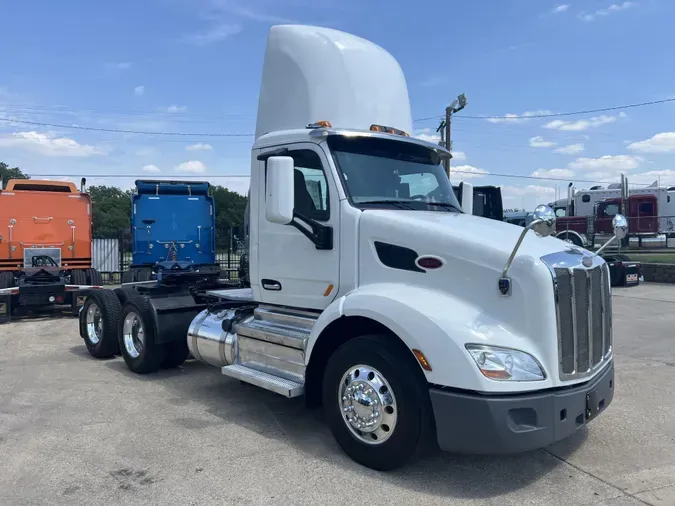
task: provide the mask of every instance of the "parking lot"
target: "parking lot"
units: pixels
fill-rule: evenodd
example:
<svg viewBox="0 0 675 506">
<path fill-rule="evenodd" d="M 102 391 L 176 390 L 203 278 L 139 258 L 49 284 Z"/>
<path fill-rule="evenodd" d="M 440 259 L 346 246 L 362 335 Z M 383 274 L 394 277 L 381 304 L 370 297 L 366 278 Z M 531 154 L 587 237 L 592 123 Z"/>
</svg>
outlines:
<svg viewBox="0 0 675 506">
<path fill-rule="evenodd" d="M 408 504 L 583 505 L 675 504 L 675 348 L 672 335 L 675 324 L 675 286 L 644 285 L 614 291 L 614 321 L 616 368 L 616 396 L 608 411 L 572 438 L 553 447 L 516 456 L 471 457 L 436 454 L 405 469 L 383 474 L 361 467 L 343 455 L 322 423 L 320 412 L 307 410 L 301 400 L 290 400 L 222 376 L 217 370 L 189 360 L 183 368 L 148 376 L 133 376 L 120 358 L 100 362 L 91 358 L 78 334 L 75 318 L 26 320 L 0 326 L 0 504 L 294 504 Z"/>
</svg>

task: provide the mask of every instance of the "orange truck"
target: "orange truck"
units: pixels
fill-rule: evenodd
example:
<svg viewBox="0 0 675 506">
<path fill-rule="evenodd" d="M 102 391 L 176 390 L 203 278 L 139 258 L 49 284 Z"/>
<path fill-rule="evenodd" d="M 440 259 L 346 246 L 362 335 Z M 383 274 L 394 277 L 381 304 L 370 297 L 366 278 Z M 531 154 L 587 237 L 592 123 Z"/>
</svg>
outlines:
<svg viewBox="0 0 675 506">
<path fill-rule="evenodd" d="M 88 289 L 102 285 L 101 273 L 92 268 L 92 205 L 90 196 L 84 192 L 85 178 L 79 191 L 74 183 L 57 181 L 12 179 L 8 181 L 6 189 L 0 191 L 0 323 L 8 321 L 16 310 L 22 307 L 34 309 L 52 306 L 70 306 L 73 315 L 77 314 L 83 302 Z"/>
</svg>

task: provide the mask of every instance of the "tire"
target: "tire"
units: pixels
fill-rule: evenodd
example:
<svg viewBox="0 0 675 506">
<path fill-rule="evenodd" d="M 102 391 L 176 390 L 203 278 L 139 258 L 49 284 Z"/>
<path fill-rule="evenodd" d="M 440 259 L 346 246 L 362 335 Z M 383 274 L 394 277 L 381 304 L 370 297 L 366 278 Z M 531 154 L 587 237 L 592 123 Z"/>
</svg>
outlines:
<svg viewBox="0 0 675 506">
<path fill-rule="evenodd" d="M 335 351 L 328 361 L 323 380 L 323 404 L 327 422 L 336 440 L 345 453 L 355 461 L 369 468 L 382 471 L 399 468 L 422 454 L 429 444 L 434 433 L 434 425 L 427 383 L 419 366 L 415 363 L 412 355 L 407 349 L 392 342 L 392 336 L 370 335 L 349 340 Z M 343 417 L 343 407 L 348 406 L 343 399 L 343 388 L 347 388 L 346 380 L 347 372 L 358 370 L 362 380 L 356 379 L 353 373 L 351 386 L 374 386 L 376 390 L 371 397 L 380 401 L 370 414 L 377 412 L 379 427 L 372 432 L 361 432 Z M 371 376 L 362 370 L 367 369 L 375 375 L 373 381 L 367 381 Z M 389 384 L 384 394 L 381 385 Z M 360 420 L 373 420 L 366 416 Z M 379 443 L 374 440 L 373 434 L 379 439 Z M 391 414 L 386 408 L 392 408 Z M 358 416 L 358 412 L 351 411 Z"/>
<path fill-rule="evenodd" d="M 187 343 L 187 335 L 184 341 L 169 343 L 164 346 L 164 350 L 165 356 L 160 365 L 162 369 L 169 369 L 177 367 L 184 363 L 189 355 L 189 349 Z"/>
<path fill-rule="evenodd" d="M 9 271 L 2 271 L 0 274 L 0 289 L 10 288 L 14 287 L 15 282 L 14 281 L 14 276 L 13 272 Z"/>
<path fill-rule="evenodd" d="M 86 275 L 87 281 L 89 285 L 99 286 L 103 286 L 103 281 L 101 273 L 95 269 L 91 268 L 86 270 Z"/>
<path fill-rule="evenodd" d="M 134 278 L 134 271 L 130 270 L 122 272 L 122 284 L 131 283 L 135 281 Z"/>
<path fill-rule="evenodd" d="M 124 306 L 130 295 L 131 294 L 136 294 L 137 292 L 131 287 L 120 287 L 113 290 L 117 297 L 120 302 L 121 306 Z"/>
<path fill-rule="evenodd" d="M 80 317 L 81 334 L 91 356 L 99 359 L 111 357 L 120 353 L 118 334 L 121 306 L 117 297 L 112 291 L 103 289 L 93 289 L 86 299 Z"/>
<path fill-rule="evenodd" d="M 71 271 L 70 280 L 71 278 L 71 284 L 84 286 L 88 284 L 86 273 L 84 270 L 76 269 Z"/>
<path fill-rule="evenodd" d="M 139 374 L 147 374 L 155 372 L 159 369 L 164 357 L 163 347 L 155 344 L 153 315 L 150 306 L 149 299 L 131 291 L 127 291 L 128 298 L 122 308 L 119 324 L 119 349 L 129 369 L 133 372 Z M 137 333 L 142 329 L 142 334 Z"/>
</svg>

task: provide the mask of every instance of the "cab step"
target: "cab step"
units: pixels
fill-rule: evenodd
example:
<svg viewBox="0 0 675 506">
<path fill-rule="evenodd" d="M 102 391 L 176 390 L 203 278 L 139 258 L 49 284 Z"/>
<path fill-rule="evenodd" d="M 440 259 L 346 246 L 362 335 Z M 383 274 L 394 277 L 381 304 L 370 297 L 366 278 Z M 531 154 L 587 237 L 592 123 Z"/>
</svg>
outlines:
<svg viewBox="0 0 675 506">
<path fill-rule="evenodd" d="M 294 381 L 283 378 L 238 364 L 222 367 L 222 374 L 276 393 L 284 396 L 290 398 L 301 396 L 304 392 L 304 386 Z"/>
</svg>

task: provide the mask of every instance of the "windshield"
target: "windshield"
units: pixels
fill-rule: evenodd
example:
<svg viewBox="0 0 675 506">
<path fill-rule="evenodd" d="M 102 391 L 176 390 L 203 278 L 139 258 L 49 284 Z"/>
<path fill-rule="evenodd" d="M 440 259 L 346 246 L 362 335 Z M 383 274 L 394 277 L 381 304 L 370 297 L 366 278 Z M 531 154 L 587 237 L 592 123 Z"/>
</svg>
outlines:
<svg viewBox="0 0 675 506">
<path fill-rule="evenodd" d="M 453 212 L 460 211 L 460 206 L 449 180 L 440 162 L 440 158 L 437 152 L 427 147 L 412 143 L 373 137 L 349 137 L 348 136 L 328 136 L 328 144 L 337 167 L 341 175 L 347 193 L 354 205 L 361 208 L 383 208 Z"/>
</svg>

